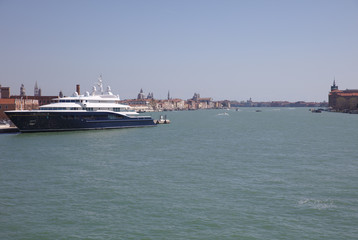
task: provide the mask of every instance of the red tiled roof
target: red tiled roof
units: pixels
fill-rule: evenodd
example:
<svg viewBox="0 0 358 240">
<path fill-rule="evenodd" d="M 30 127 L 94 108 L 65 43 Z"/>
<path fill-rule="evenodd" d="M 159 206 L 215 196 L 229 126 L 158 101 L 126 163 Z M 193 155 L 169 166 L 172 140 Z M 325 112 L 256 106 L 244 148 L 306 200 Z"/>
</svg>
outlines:
<svg viewBox="0 0 358 240">
<path fill-rule="evenodd" d="M 349 97 L 357 96 L 358 98 L 358 92 L 349 92 L 339 91 L 336 90 L 331 92 L 330 91 L 329 95 L 335 95 Z"/>
<path fill-rule="evenodd" d="M 358 98 L 358 93 L 347 93 L 341 92 L 343 93 L 338 93 L 339 96 L 357 96 Z"/>
<path fill-rule="evenodd" d="M 15 103 L 15 99 L 8 99 L 2 98 L 4 99 L 0 99 L 0 104 L 14 104 Z"/>
</svg>

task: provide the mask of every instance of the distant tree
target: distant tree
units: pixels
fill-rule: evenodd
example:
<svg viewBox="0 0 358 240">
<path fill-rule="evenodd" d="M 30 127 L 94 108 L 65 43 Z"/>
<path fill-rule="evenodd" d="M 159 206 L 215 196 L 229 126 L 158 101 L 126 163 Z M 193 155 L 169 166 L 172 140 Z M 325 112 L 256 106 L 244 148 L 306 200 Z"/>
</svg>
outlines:
<svg viewBox="0 0 358 240">
<path fill-rule="evenodd" d="M 358 108 L 358 98 L 356 97 L 352 97 L 349 101 L 349 109 L 354 110 Z"/>
<path fill-rule="evenodd" d="M 338 97 L 336 103 L 336 108 L 339 110 L 343 110 L 348 108 L 348 104 L 346 99 L 343 97 Z"/>
</svg>

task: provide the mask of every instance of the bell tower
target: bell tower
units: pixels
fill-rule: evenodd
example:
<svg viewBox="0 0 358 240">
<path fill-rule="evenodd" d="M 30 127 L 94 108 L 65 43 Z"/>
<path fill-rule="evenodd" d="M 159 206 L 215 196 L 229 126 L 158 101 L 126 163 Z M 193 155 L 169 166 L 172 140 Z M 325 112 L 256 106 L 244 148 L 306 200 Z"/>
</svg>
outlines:
<svg viewBox="0 0 358 240">
<path fill-rule="evenodd" d="M 39 96 L 39 90 L 38 86 L 37 81 L 36 81 L 34 89 L 34 96 Z"/>
<path fill-rule="evenodd" d="M 333 85 L 331 87 L 331 91 L 338 90 L 338 84 L 337 86 L 334 78 Z"/>
</svg>

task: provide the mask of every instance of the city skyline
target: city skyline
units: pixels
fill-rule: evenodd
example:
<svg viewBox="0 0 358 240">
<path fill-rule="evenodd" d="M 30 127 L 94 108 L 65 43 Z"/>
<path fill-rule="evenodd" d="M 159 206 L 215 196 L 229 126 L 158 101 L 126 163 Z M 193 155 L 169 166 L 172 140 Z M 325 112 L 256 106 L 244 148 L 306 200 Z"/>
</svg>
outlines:
<svg viewBox="0 0 358 240">
<path fill-rule="evenodd" d="M 4 36 L 0 39 L 0 84 L 11 88 L 13 94 L 18 92 L 23 83 L 27 92 L 31 92 L 36 81 L 44 95 L 57 95 L 61 89 L 65 95 L 73 94 L 76 84 L 80 84 L 82 91 L 89 91 L 102 73 L 105 86 L 110 85 L 114 93 L 125 99 L 135 97 L 141 88 L 147 93 L 152 91 L 157 99 L 165 99 L 169 91 L 173 98 L 190 99 L 196 91 L 204 97 L 211 97 L 216 100 L 246 100 L 250 98 L 260 101 L 326 101 L 334 77 L 341 90 L 357 88 L 358 34 L 356 30 L 358 25 L 358 2 L 353 0 L 335 1 L 208 1 L 75 1 L 4 1 L 0 2 L 0 28 Z"/>
<path fill-rule="evenodd" d="M 220 99 L 215 99 L 209 96 L 201 96 L 200 93 L 193 93 L 192 97 L 186 99 L 181 97 L 175 97 L 173 98 L 170 94 L 169 90 L 165 98 L 156 98 L 153 92 L 146 92 L 141 88 L 138 92 L 136 96 L 132 96 L 124 99 L 122 98 L 119 100 L 141 100 L 139 99 L 148 100 L 152 99 L 160 101 L 171 100 L 179 100 L 188 101 L 198 99 L 210 99 L 214 102 L 224 102 L 226 101 L 246 103 L 268 103 L 272 102 L 272 103 L 276 102 L 287 103 L 303 102 L 308 103 L 327 103 L 327 100 L 317 101 L 307 101 L 303 100 L 293 101 L 288 101 L 284 99 L 278 100 L 256 101 L 250 97 L 249 99 L 230 99 L 226 98 Z M 24 96 L 32 97 L 36 96 L 43 97 L 48 97 L 52 96 L 52 97 L 56 98 L 56 96 L 61 97 L 68 97 L 74 95 L 77 90 L 80 89 L 80 95 L 86 95 L 86 92 L 90 91 L 82 91 L 80 85 L 75 85 L 76 89 L 70 94 L 65 94 L 60 90 L 58 94 L 52 95 L 45 95 L 47 94 L 42 95 L 42 89 L 38 85 L 36 81 L 34 88 L 32 88 L 29 92 L 22 83 L 18 93 L 10 90 L 9 93 L 11 97 L 26 97 Z M 335 80 L 333 83 L 338 90 L 338 85 L 335 85 Z M 2 87 L 8 87 L 0 85 Z M 99 92 L 99 89 L 95 90 Z M 117 95 L 119 94 L 111 93 Z M 332 85 L 331 88 L 332 91 Z"/>
</svg>

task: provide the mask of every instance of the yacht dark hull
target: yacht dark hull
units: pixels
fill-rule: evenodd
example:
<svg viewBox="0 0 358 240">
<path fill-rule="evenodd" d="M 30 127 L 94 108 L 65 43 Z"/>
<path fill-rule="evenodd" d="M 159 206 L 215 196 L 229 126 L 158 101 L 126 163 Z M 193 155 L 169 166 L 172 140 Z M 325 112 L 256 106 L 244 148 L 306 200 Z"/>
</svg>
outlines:
<svg viewBox="0 0 358 240">
<path fill-rule="evenodd" d="M 99 129 L 131 128 L 136 127 L 141 127 L 154 126 L 156 125 L 151 117 L 146 117 L 140 116 L 136 117 L 128 116 L 112 112 L 106 112 L 68 111 L 9 111 L 5 112 L 10 119 L 22 133 L 31 132 L 40 132 L 63 131 L 88 130 Z"/>
</svg>

